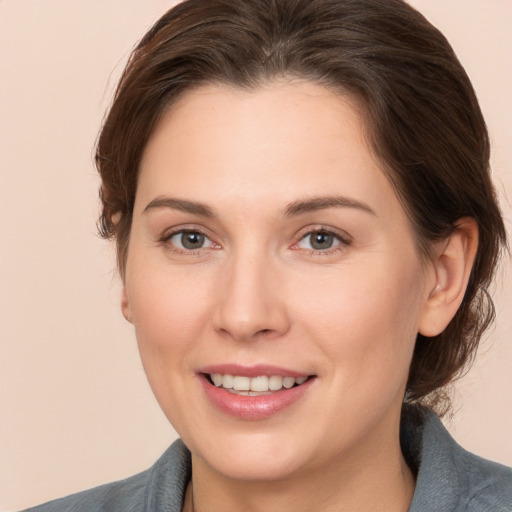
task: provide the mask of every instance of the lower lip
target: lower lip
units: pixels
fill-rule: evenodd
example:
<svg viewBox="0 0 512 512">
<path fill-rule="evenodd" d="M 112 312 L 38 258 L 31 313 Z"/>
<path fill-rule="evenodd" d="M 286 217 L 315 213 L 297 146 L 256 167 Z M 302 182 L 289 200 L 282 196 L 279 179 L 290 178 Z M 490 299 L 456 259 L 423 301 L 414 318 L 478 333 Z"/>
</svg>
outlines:
<svg viewBox="0 0 512 512">
<path fill-rule="evenodd" d="M 211 384 L 204 374 L 199 376 L 207 396 L 214 405 L 223 412 L 235 417 L 247 420 L 259 420 L 267 418 L 275 414 L 296 402 L 305 394 L 315 379 L 311 378 L 301 385 L 287 389 L 284 388 L 266 395 L 254 396 L 239 395 L 231 393 L 223 388 L 217 387 Z"/>
</svg>

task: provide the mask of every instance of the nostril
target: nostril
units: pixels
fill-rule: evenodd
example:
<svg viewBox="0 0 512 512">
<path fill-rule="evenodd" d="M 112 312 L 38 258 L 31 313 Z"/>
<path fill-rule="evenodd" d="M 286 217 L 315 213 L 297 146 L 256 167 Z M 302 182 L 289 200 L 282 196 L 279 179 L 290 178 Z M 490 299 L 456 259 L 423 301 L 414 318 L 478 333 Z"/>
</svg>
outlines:
<svg viewBox="0 0 512 512">
<path fill-rule="evenodd" d="M 274 329 L 261 329 L 255 334 L 260 335 L 268 335 L 275 331 L 272 330 Z"/>
</svg>

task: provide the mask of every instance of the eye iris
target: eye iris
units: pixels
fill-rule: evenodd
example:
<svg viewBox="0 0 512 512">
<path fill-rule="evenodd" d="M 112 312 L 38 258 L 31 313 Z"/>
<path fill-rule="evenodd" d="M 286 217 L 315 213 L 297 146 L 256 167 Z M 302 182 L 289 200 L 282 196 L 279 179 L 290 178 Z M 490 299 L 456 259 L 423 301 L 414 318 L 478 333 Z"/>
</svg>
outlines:
<svg viewBox="0 0 512 512">
<path fill-rule="evenodd" d="M 189 249 L 196 249 L 200 248 L 204 245 L 205 235 L 197 232 L 183 232 L 181 236 L 181 242 L 184 248 Z"/>
<path fill-rule="evenodd" d="M 311 246 L 316 250 L 328 249 L 332 247 L 334 240 L 334 236 L 331 234 L 319 232 L 310 235 Z"/>
</svg>

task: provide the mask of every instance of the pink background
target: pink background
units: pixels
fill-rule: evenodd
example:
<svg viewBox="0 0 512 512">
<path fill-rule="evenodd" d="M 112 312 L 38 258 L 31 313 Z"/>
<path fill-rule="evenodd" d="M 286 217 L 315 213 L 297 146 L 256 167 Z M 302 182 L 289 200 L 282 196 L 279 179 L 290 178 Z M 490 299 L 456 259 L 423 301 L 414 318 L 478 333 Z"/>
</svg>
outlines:
<svg viewBox="0 0 512 512">
<path fill-rule="evenodd" d="M 94 140 L 112 89 L 133 44 L 173 2 L 160 0 L 0 0 L 0 427 L 0 512 L 24 507 L 132 474 L 150 466 L 176 435 L 159 409 L 145 380 L 131 328 L 121 317 L 119 306 L 119 283 L 115 270 L 113 249 L 95 235 L 98 181 L 92 163 Z M 512 178 L 512 4 L 511 0 L 411 0 L 450 40 L 473 81 L 491 132 L 494 175 L 510 230 Z M 454 389 L 455 417 L 446 424 L 463 446 L 486 457 L 512 465 L 512 275 L 508 256 L 497 289 L 498 322 L 479 354 L 476 366 Z"/>
</svg>

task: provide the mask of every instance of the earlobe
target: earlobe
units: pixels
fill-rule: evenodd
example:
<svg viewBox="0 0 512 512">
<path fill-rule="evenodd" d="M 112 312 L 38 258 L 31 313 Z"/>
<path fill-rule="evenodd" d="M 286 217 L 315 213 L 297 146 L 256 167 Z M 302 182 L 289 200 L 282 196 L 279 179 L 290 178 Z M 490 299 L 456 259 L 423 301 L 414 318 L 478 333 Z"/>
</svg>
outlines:
<svg viewBox="0 0 512 512">
<path fill-rule="evenodd" d="M 123 283 L 121 294 L 121 307 L 122 313 L 124 317 L 128 322 L 133 323 L 131 309 L 129 300 L 125 285 Z"/>
<path fill-rule="evenodd" d="M 435 252 L 435 258 L 433 262 L 434 282 L 425 303 L 419 325 L 419 333 L 425 336 L 430 337 L 439 335 L 447 326 L 456 313 L 461 304 L 467 287 L 478 246 L 478 227 L 476 221 L 471 218 L 462 218 L 457 223 L 451 234 L 436 245 Z"/>
</svg>

